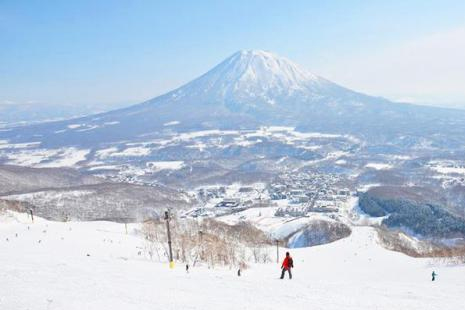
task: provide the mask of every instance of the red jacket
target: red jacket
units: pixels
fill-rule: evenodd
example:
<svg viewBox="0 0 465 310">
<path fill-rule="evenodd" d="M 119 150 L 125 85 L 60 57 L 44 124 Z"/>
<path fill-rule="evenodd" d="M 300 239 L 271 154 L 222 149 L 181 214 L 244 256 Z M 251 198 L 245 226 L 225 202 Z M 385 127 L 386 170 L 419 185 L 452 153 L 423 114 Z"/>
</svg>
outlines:
<svg viewBox="0 0 465 310">
<path fill-rule="evenodd" d="M 286 256 L 284 260 L 283 259 L 282 268 L 287 269 L 293 268 L 293 260 L 291 256 Z"/>
</svg>

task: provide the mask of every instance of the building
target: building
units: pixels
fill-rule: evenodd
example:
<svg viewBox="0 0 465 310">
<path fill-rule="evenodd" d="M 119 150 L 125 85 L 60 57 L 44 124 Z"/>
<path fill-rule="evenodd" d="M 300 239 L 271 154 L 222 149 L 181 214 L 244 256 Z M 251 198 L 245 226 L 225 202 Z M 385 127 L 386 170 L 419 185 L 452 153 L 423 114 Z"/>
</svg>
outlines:
<svg viewBox="0 0 465 310">
<path fill-rule="evenodd" d="M 225 199 L 218 204 L 214 206 L 216 207 L 219 208 L 234 208 L 239 206 L 240 204 L 240 202 L 238 200 L 234 199 Z"/>
</svg>

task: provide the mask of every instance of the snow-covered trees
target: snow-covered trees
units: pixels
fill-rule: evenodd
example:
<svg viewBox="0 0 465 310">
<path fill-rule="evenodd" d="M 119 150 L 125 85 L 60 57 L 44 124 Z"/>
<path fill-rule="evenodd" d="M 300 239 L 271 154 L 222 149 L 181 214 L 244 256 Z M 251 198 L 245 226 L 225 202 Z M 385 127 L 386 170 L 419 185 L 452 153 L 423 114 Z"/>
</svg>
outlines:
<svg viewBox="0 0 465 310">
<path fill-rule="evenodd" d="M 199 221 L 188 219 L 172 219 L 170 223 L 172 231 L 172 243 L 174 256 L 176 260 L 195 265 L 201 263 L 207 264 L 211 267 L 216 265 L 231 266 L 245 266 L 247 262 L 265 263 L 270 261 L 271 245 L 270 241 L 263 232 L 252 226 L 251 224 L 243 223 L 231 226 L 213 219 L 206 219 Z M 160 260 L 165 260 L 168 252 L 167 243 L 167 237 L 165 223 L 161 219 L 144 222 L 142 231 L 147 243 L 145 250 L 148 256 L 152 258 L 156 257 Z"/>
<path fill-rule="evenodd" d="M 368 192 L 361 195 L 359 201 L 360 207 L 363 211 L 371 216 L 379 217 L 380 216 L 387 216 L 382 222 L 386 227 L 404 229 L 427 238 L 463 238 L 465 235 L 465 220 L 451 213 L 444 207 L 419 201 L 415 201 L 399 198 L 382 198 Z"/>
<path fill-rule="evenodd" d="M 352 233 L 350 227 L 342 223 L 334 221 L 315 220 L 306 225 L 306 226 L 290 236 L 287 241 L 288 246 L 294 248 L 306 247 L 318 245 L 328 243 L 347 237 Z"/>
</svg>

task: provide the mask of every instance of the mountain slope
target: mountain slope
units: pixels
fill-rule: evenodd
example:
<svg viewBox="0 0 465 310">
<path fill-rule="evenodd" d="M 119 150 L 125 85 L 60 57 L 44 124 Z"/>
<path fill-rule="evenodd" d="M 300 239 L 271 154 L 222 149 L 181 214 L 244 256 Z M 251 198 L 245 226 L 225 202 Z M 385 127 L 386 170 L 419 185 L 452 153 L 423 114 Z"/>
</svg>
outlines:
<svg viewBox="0 0 465 310">
<path fill-rule="evenodd" d="M 292 280 L 279 280 L 280 266 L 274 262 L 276 249 L 272 246 L 266 249 L 272 262 L 265 264 L 251 264 L 250 268 L 243 270 L 241 277 L 236 276 L 236 268 L 222 267 L 209 268 L 191 263 L 190 273 L 186 273 L 183 263 L 178 262 L 175 269 L 169 269 L 164 257 L 162 263 L 150 259 L 147 251 L 153 250 L 139 233 L 140 225 L 128 225 L 128 235 L 123 224 L 104 222 L 76 222 L 60 223 L 47 221 L 37 218 L 33 225 L 25 215 L 0 215 L 0 271 L 3 279 L 0 284 L 3 294 L 0 300 L 1 309 L 91 309 L 139 310 L 152 309 L 259 309 L 308 309 L 310 304 L 316 309 L 460 309 L 463 304 L 463 280 L 465 273 L 465 266 L 448 266 L 426 259 L 415 259 L 402 254 L 385 250 L 377 244 L 377 235 L 371 228 L 355 227 L 352 236 L 327 245 L 301 249 L 291 249 L 295 267 Z M 435 282 L 431 282 L 430 274 L 434 270 L 439 276 Z M 281 259 L 286 249 L 280 248 Z"/>
<path fill-rule="evenodd" d="M 286 59 L 265 51 L 242 51 L 234 54 L 208 72 L 189 83 L 166 94 L 140 104 L 106 113 L 62 122 L 49 123 L 0 131 L 0 139 L 7 139 L 14 142 L 41 141 L 43 146 L 85 145 L 94 146 L 101 143 L 136 139 L 141 136 L 157 135 L 161 131 L 171 130 L 184 131 L 213 128 L 227 129 L 252 128 L 262 125 L 282 125 L 298 127 L 305 131 L 315 131 L 349 133 L 366 136 L 376 141 L 388 140 L 400 135 L 424 136 L 439 133 L 438 142 L 445 137 L 452 142 L 458 143 L 465 134 L 465 111 L 452 110 L 395 103 L 387 100 L 358 93 L 340 86 L 306 71 Z"/>
<path fill-rule="evenodd" d="M 65 188 L 74 186 L 91 185 L 100 183 L 103 181 L 97 177 L 82 174 L 75 170 L 71 169 L 63 169 L 43 168 L 39 169 L 7 165 L 0 165 L 0 195 L 29 192 L 41 189 L 56 188 Z"/>
<path fill-rule="evenodd" d="M 148 186 L 119 182 L 112 182 L 71 169 L 61 168 L 34 168 L 5 165 L 0 165 L 0 210 L 4 207 L 24 212 L 30 209 L 34 210 L 34 214 L 53 220 L 62 221 L 66 218 L 82 220 L 95 220 L 100 219 L 120 221 L 140 221 L 146 218 L 153 218 L 160 214 L 167 208 L 186 208 L 195 203 L 195 199 L 188 196 L 183 192 L 163 186 Z"/>
</svg>

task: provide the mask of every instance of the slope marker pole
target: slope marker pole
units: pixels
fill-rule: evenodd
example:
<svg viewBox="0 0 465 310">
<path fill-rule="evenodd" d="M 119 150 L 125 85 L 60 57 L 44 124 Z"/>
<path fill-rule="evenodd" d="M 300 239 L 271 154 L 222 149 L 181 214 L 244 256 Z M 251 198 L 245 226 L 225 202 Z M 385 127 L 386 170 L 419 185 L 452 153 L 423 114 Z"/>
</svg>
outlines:
<svg viewBox="0 0 465 310">
<path fill-rule="evenodd" d="M 29 211 L 31 218 L 32 223 L 34 223 L 34 221 L 33 210 L 31 209 L 29 209 Z"/>
<path fill-rule="evenodd" d="M 277 239 L 275 240 L 276 244 L 276 258 L 278 265 L 279 263 L 279 240 Z"/>
</svg>

